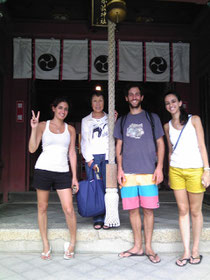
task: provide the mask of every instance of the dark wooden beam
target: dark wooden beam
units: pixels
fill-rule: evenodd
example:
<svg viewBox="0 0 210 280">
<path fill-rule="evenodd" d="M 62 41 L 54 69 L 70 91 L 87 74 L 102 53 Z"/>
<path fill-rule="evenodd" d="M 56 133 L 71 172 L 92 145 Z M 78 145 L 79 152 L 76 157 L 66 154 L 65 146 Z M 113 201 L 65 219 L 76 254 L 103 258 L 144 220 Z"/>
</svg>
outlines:
<svg viewBox="0 0 210 280">
<path fill-rule="evenodd" d="M 206 5 L 208 2 L 208 0 L 160 0 L 158 1 L 173 2 L 184 2 L 193 3 L 201 5 Z"/>
</svg>

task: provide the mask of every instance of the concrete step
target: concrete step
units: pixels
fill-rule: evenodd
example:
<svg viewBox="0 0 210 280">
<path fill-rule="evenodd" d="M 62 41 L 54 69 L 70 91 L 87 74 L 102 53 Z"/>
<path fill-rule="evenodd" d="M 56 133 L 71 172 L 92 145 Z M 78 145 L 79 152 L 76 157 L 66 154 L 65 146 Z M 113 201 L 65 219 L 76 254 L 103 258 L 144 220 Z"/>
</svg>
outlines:
<svg viewBox="0 0 210 280">
<path fill-rule="evenodd" d="M 5 252 L 41 252 L 42 246 L 37 221 L 37 209 L 35 195 L 27 193 L 24 200 L 18 199 L 11 198 L 9 203 L 0 205 L 0 251 Z M 92 218 L 82 218 L 77 213 L 77 239 L 76 252 L 91 253 L 89 252 L 117 253 L 123 250 L 129 249 L 133 243 L 133 236 L 129 221 L 128 212 L 122 210 L 122 206 L 120 202 L 119 209 L 119 214 L 121 223 L 120 227 L 107 230 L 101 230 L 97 231 L 93 229 L 92 222 Z M 155 211 L 155 221 L 153 239 L 153 246 L 155 251 L 160 252 L 177 252 L 182 251 L 182 245 L 179 231 L 177 207 L 172 192 L 165 192 L 160 194 L 160 208 Z M 51 246 L 54 252 L 62 252 L 64 242 L 69 240 L 69 232 L 66 225 L 64 215 L 59 202 L 53 201 L 58 196 L 52 192 L 48 210 L 48 234 Z M 203 209 L 204 219 L 204 225 L 202 234 L 200 247 L 202 252 L 210 252 L 210 206 L 204 205 Z M 75 204 L 75 210 L 77 210 L 76 203 Z"/>
<path fill-rule="evenodd" d="M 10 192 L 8 195 L 8 199 L 9 203 L 14 203 L 20 202 L 18 203 L 25 202 L 25 203 L 36 202 L 37 200 L 37 198 L 36 191 L 32 191 L 28 192 Z M 49 203 L 54 202 L 59 202 L 59 198 L 56 191 L 52 191 L 50 194 L 49 199 Z"/>
<path fill-rule="evenodd" d="M 28 192 L 10 192 L 8 195 L 8 201 L 11 203 L 16 202 L 36 202 L 37 200 L 36 193 L 35 191 L 32 191 Z M 159 196 L 161 202 L 175 202 L 175 199 L 172 191 L 160 191 Z M 50 194 L 49 198 L 49 202 L 59 202 L 59 199 L 57 194 L 56 191 L 52 191 Z"/>
<path fill-rule="evenodd" d="M 10 203 L 15 202 L 34 202 L 37 200 L 35 191 L 31 191 L 29 192 L 10 192 L 8 195 L 8 200 Z M 172 191 L 168 190 L 170 191 L 161 191 L 159 192 L 159 196 L 160 202 L 175 202 L 175 199 Z M 49 200 L 50 204 L 52 202 L 59 202 L 59 199 L 57 194 L 56 191 L 52 191 L 50 194 Z M 210 205 L 210 192 L 204 194 L 204 204 Z M 0 193 L 0 204 L 3 203 L 3 195 L 4 194 Z"/>
</svg>

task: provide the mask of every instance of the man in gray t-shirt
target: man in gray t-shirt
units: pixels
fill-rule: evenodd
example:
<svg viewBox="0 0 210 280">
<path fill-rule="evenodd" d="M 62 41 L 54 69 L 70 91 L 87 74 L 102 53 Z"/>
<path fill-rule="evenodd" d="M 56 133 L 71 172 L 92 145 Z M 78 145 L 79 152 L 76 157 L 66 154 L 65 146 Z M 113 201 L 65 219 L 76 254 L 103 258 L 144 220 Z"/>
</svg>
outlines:
<svg viewBox="0 0 210 280">
<path fill-rule="evenodd" d="M 162 127 L 159 117 L 155 114 L 149 114 L 140 107 L 144 97 L 142 89 L 138 83 L 132 83 L 128 85 L 125 98 L 129 105 L 130 110 L 129 114 L 116 122 L 114 132 L 114 136 L 117 140 L 116 147 L 116 153 L 118 169 L 118 182 L 121 188 L 121 193 L 123 209 L 129 211 L 130 220 L 134 236 L 134 246 L 129 250 L 119 254 L 120 257 L 140 256 L 144 255 L 142 244 L 141 229 L 141 219 L 139 208 L 142 206 L 144 217 L 145 253 L 149 260 L 154 263 L 160 262 L 159 256 L 155 254 L 151 246 L 154 221 L 154 215 L 153 210 L 159 207 L 158 192 L 158 185 L 163 179 L 163 173 L 162 173 L 164 154 L 164 144 L 163 137 L 164 133 Z M 154 132 L 152 129 L 152 122 L 154 126 Z"/>
<path fill-rule="evenodd" d="M 133 114 L 129 113 L 122 121 L 120 117 L 116 123 L 114 133 L 114 137 L 123 141 L 123 154 L 122 158 L 123 162 L 123 169 L 125 173 L 134 174 L 154 174 L 155 166 L 157 158 L 156 154 L 156 150 L 153 137 L 149 115 L 146 116 L 146 112 L 142 110 L 142 112 L 137 114 Z M 157 139 L 163 136 L 164 133 L 162 127 L 159 117 L 155 114 L 152 114 L 154 125 L 155 138 Z"/>
</svg>

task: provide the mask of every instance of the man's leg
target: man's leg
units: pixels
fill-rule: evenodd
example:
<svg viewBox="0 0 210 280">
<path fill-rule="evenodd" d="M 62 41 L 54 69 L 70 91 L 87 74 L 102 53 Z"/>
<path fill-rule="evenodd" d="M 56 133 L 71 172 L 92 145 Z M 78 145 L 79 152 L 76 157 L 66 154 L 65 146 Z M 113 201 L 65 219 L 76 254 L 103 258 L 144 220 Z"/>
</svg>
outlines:
<svg viewBox="0 0 210 280">
<path fill-rule="evenodd" d="M 203 222 L 202 205 L 204 193 L 188 193 L 189 197 L 191 214 L 192 224 L 193 242 L 192 253 L 192 257 L 195 258 L 191 260 L 191 263 L 196 263 L 200 262 L 199 247 L 199 245 L 200 237 L 203 225 Z"/>
<path fill-rule="evenodd" d="M 139 188 L 140 200 L 140 204 L 143 210 L 143 215 L 144 215 L 143 219 L 144 223 L 144 232 L 145 248 L 145 252 L 147 256 L 151 262 L 156 263 L 160 262 L 160 257 L 156 254 L 154 252 L 152 248 L 152 239 L 154 223 L 154 211 L 153 209 L 159 208 L 158 188 L 153 179 L 153 174 L 140 174 L 137 176 L 137 180 L 140 184 Z"/>
<path fill-rule="evenodd" d="M 152 248 L 152 239 L 154 224 L 154 213 L 153 209 L 151 209 L 143 208 L 144 220 L 144 230 L 145 246 L 145 250 L 146 254 L 150 260 L 151 262 L 156 263 L 160 262 L 160 257 L 156 254 L 154 252 Z"/>
<path fill-rule="evenodd" d="M 136 181 L 136 175 L 134 174 L 125 174 L 125 183 L 121 189 L 121 193 L 123 209 L 129 211 L 129 216 L 134 238 L 134 245 L 130 250 L 123 252 L 118 255 L 121 257 L 127 257 L 135 255 L 141 256 L 144 255 L 143 251 L 142 242 L 142 238 L 141 227 L 142 229 L 141 218 L 139 208 L 140 205 L 138 188 L 138 184 Z"/>
<path fill-rule="evenodd" d="M 129 210 L 129 214 L 131 226 L 133 231 L 134 241 L 134 246 L 130 249 L 127 251 L 123 252 L 118 255 L 121 257 L 128 257 L 132 255 L 132 254 L 143 255 L 142 241 L 141 226 L 141 218 L 139 210 L 139 208 L 137 208 L 135 209 Z"/>
</svg>

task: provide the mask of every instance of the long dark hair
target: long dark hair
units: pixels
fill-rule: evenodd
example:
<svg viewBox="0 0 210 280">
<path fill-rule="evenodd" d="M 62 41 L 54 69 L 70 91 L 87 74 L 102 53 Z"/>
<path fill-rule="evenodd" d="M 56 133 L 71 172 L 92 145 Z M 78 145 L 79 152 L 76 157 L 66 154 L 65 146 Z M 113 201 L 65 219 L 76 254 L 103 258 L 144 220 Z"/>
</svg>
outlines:
<svg viewBox="0 0 210 280">
<path fill-rule="evenodd" d="M 183 103 L 180 107 L 180 113 L 179 120 L 181 125 L 185 125 L 187 123 L 188 119 L 188 114 L 185 109 L 184 110 Z M 165 101 L 165 97 L 171 94 L 172 95 L 176 96 L 179 102 L 182 101 L 181 98 L 181 97 L 177 92 L 171 91 L 169 92 L 168 92 L 164 95 L 164 99 Z"/>
</svg>

